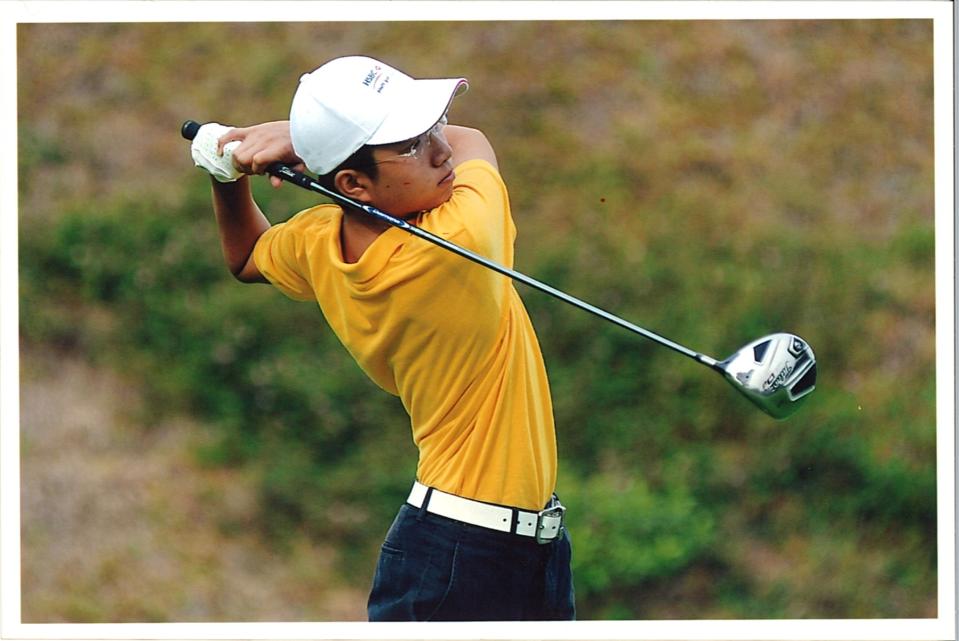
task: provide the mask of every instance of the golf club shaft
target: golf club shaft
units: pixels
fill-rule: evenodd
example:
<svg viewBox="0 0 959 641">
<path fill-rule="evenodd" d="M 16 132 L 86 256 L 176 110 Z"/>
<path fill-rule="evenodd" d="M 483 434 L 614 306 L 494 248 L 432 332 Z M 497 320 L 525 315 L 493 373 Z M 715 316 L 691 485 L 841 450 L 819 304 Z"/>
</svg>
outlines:
<svg viewBox="0 0 959 641">
<path fill-rule="evenodd" d="M 354 200 L 321 185 L 307 175 L 281 163 L 275 163 L 266 168 L 269 174 L 308 190 L 324 195 L 340 205 L 360 210 L 375 218 L 450 251 L 462 257 L 599 317 L 675 351 L 713 369 L 717 369 L 717 361 L 709 356 L 693 351 L 658 334 L 643 328 L 527 275 L 507 267 L 451 242 L 369 205 Z M 192 139 L 200 125 L 188 120 L 180 131 L 185 138 Z"/>
<path fill-rule="evenodd" d="M 273 164 L 267 170 L 270 174 L 309 190 L 325 195 L 339 204 L 358 209 L 390 225 L 401 228 L 409 233 L 450 251 L 460 256 L 597 316 L 669 348 L 710 367 L 715 366 L 716 360 L 687 348 L 653 332 L 643 328 L 527 275 L 507 267 L 411 224 L 407 221 L 388 214 L 371 206 L 355 201 L 321 185 L 306 175 L 282 164 Z"/>
</svg>

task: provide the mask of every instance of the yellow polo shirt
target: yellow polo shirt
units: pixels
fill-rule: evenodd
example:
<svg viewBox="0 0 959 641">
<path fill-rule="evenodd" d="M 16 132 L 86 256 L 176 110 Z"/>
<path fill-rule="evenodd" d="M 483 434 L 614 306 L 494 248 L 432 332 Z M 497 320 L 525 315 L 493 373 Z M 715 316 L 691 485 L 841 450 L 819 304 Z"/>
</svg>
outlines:
<svg viewBox="0 0 959 641">
<path fill-rule="evenodd" d="M 322 205 L 302 211 L 286 222 L 272 227 L 258 240 L 253 256 L 258 269 L 285 294 L 297 300 L 315 300 L 335 334 L 369 377 L 384 390 L 399 396 L 411 419 L 413 440 L 419 451 L 417 480 L 443 491 L 483 501 L 540 510 L 554 490 L 557 464 L 555 434 L 547 376 L 534 328 L 510 279 L 392 226 L 378 237 L 355 264 L 343 262 L 340 240 L 343 211 L 336 205 Z M 438 208 L 417 216 L 414 225 L 512 268 L 515 233 L 506 187 L 495 168 L 484 160 L 472 160 L 457 166 L 452 198 Z"/>
</svg>

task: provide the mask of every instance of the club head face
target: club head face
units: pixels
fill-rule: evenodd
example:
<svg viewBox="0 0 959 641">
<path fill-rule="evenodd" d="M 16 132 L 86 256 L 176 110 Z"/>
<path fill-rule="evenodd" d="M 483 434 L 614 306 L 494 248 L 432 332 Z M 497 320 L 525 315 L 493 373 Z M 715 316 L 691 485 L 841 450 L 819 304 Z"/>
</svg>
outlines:
<svg viewBox="0 0 959 641">
<path fill-rule="evenodd" d="M 815 388 L 816 376 L 816 360 L 813 351 L 806 341 L 790 333 L 778 333 L 763 337 L 745 346 L 717 365 L 728 382 L 753 403 L 775 419 L 783 419 L 793 414 Z"/>
</svg>

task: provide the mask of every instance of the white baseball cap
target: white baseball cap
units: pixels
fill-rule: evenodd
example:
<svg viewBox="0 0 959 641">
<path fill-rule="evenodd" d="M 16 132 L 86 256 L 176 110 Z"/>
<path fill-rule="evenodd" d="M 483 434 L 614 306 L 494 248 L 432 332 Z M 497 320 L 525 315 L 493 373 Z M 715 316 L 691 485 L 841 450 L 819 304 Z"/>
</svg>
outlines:
<svg viewBox="0 0 959 641">
<path fill-rule="evenodd" d="M 465 78 L 429 79 L 415 79 L 376 59 L 360 56 L 349 56 L 335 59 L 302 76 L 292 102 L 290 117 L 290 126 L 293 149 L 310 170 L 320 175 L 327 174 L 365 144 L 375 145 L 399 142 L 415 137 L 430 129 L 446 113 L 454 96 L 468 88 Z"/>
</svg>

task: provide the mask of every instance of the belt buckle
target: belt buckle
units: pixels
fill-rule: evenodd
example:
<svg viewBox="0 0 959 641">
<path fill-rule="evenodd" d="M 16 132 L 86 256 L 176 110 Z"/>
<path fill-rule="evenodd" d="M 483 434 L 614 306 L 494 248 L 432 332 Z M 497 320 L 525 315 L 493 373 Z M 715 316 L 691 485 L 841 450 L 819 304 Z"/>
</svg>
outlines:
<svg viewBox="0 0 959 641">
<path fill-rule="evenodd" d="M 545 544 L 550 542 L 559 536 L 563 530 L 565 517 L 566 508 L 557 502 L 555 506 L 549 507 L 537 513 L 537 518 L 535 534 L 535 539 L 538 544 Z M 559 518 L 559 523 L 555 528 L 555 534 L 549 538 L 545 538 L 541 535 L 545 527 L 544 519 L 554 519 Z"/>
</svg>

